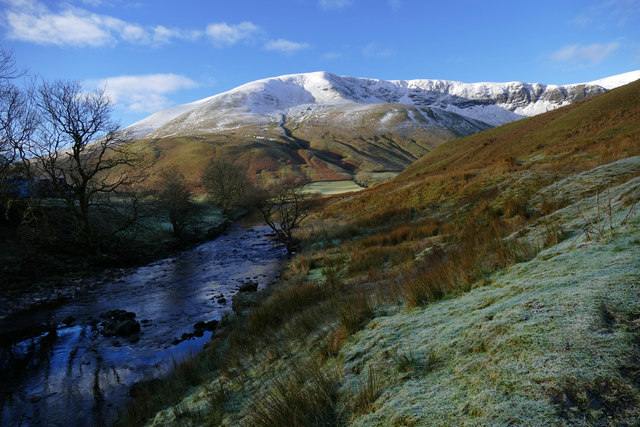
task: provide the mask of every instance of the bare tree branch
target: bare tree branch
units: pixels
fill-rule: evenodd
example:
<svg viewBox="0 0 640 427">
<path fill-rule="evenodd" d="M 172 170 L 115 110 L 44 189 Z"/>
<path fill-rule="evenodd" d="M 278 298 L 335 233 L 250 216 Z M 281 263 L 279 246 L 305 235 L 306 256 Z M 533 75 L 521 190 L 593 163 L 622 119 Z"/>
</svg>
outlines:
<svg viewBox="0 0 640 427">
<path fill-rule="evenodd" d="M 271 185 L 264 189 L 262 196 L 257 199 L 257 206 L 261 213 L 266 224 L 275 232 L 278 237 L 287 247 L 290 252 L 295 251 L 298 245 L 298 241 L 293 234 L 294 230 L 300 226 L 303 221 L 307 218 L 316 199 L 316 195 L 307 191 L 304 182 L 297 182 L 291 181 Z"/>
<path fill-rule="evenodd" d="M 96 238 L 90 219 L 90 208 L 96 204 L 130 188 L 141 177 L 134 172 L 140 169 L 141 156 L 125 144 L 129 139 L 127 134 L 120 130 L 117 123 L 111 120 L 112 107 L 110 101 L 103 91 L 83 92 L 78 82 L 55 81 L 41 83 L 35 94 L 35 103 L 42 116 L 42 120 L 33 153 L 38 158 L 41 171 L 51 182 L 60 198 L 65 201 L 76 222 L 79 233 L 89 242 L 95 242 Z"/>
</svg>

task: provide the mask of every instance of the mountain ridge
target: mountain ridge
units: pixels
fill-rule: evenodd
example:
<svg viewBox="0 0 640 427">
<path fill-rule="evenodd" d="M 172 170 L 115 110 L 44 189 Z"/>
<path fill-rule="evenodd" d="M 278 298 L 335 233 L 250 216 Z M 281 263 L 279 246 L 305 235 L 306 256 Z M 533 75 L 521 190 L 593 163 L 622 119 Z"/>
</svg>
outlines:
<svg viewBox="0 0 640 427">
<path fill-rule="evenodd" d="M 374 104 L 390 103 L 435 108 L 457 114 L 495 126 L 550 110 L 603 92 L 640 78 L 640 71 L 634 71 L 590 82 L 565 85 L 555 85 L 512 81 L 503 83 L 489 82 L 468 83 L 450 80 L 433 79 L 385 80 L 340 76 L 324 71 L 309 73 L 291 74 L 257 80 L 206 98 L 160 111 L 128 127 L 137 139 L 145 136 L 158 137 L 215 132 L 234 129 L 249 123 L 265 126 L 279 121 L 282 115 L 298 118 L 298 123 L 312 113 L 325 112 L 329 108 L 351 106 L 355 109 Z"/>
</svg>

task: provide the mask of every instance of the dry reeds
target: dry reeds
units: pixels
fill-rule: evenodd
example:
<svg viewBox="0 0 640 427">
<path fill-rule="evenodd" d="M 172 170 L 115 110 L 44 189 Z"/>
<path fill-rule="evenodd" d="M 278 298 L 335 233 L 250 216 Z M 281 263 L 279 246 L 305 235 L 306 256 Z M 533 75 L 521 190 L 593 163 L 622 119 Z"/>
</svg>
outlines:
<svg viewBox="0 0 640 427">
<path fill-rule="evenodd" d="M 517 262 L 529 259 L 535 254 L 535 249 L 510 241 L 504 240 L 502 236 L 509 230 L 505 224 L 497 219 L 484 226 L 476 226 L 472 223 L 465 228 L 459 231 L 455 241 L 451 242 L 446 251 L 441 248 L 434 248 L 423 260 L 421 264 L 400 278 L 404 285 L 404 291 L 408 306 L 413 307 L 425 304 L 439 299 L 446 295 L 467 290 L 476 281 L 497 270 Z"/>
<path fill-rule="evenodd" d="M 254 399 L 250 409 L 247 425 L 256 426 L 317 426 L 336 425 L 338 421 L 337 407 L 339 383 L 339 375 L 337 371 L 323 367 L 313 363 L 301 364 L 294 364 L 291 371 L 288 375 L 274 376 L 266 382 L 268 391 Z"/>
</svg>

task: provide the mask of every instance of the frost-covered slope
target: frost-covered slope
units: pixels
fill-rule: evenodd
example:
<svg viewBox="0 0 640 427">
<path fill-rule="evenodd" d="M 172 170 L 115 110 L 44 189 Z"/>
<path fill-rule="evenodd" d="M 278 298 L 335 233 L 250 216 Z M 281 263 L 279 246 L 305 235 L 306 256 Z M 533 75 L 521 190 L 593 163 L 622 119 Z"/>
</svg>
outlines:
<svg viewBox="0 0 640 427">
<path fill-rule="evenodd" d="M 260 80 L 246 84 L 227 92 L 198 101 L 161 111 L 133 125 L 129 129 L 138 137 L 149 134 L 154 137 L 217 132 L 252 124 L 266 126 L 286 120 L 298 123 L 319 113 L 325 115 L 336 107 L 346 115 L 351 110 L 360 112 L 376 104 L 401 104 L 418 107 L 427 107 L 456 114 L 495 126 L 554 109 L 639 79 L 640 70 L 587 83 L 560 86 L 518 82 L 496 83 L 467 83 L 444 80 L 399 80 L 389 81 L 338 76 L 325 72 L 288 75 Z"/>
</svg>

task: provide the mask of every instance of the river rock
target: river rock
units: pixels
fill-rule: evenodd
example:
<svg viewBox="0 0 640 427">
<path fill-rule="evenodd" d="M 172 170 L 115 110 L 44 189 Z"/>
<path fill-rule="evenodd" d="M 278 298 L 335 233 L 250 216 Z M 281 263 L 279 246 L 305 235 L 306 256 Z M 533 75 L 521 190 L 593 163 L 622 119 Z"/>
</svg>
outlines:
<svg viewBox="0 0 640 427">
<path fill-rule="evenodd" d="M 140 323 L 132 319 L 128 319 L 118 324 L 115 331 L 115 335 L 125 337 L 131 335 L 140 331 Z"/>
<path fill-rule="evenodd" d="M 258 287 L 258 284 L 254 282 L 250 281 L 248 281 L 243 285 L 239 287 L 239 292 L 256 292 Z"/>
<path fill-rule="evenodd" d="M 100 315 L 100 318 L 105 319 L 101 324 L 102 328 L 101 332 L 103 336 L 108 337 L 118 336 L 121 337 L 127 337 L 140 331 L 140 323 L 135 320 L 134 321 L 136 314 L 132 312 L 128 312 L 124 310 L 112 310 Z"/>
<path fill-rule="evenodd" d="M 217 320 L 212 320 L 207 322 L 201 321 L 197 322 L 194 326 L 194 329 L 197 330 L 207 331 L 211 331 L 215 330 L 216 326 L 217 326 L 218 322 Z"/>
</svg>

